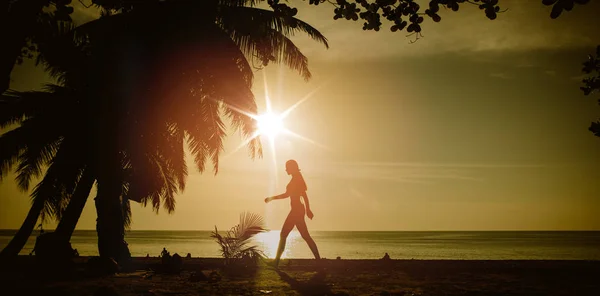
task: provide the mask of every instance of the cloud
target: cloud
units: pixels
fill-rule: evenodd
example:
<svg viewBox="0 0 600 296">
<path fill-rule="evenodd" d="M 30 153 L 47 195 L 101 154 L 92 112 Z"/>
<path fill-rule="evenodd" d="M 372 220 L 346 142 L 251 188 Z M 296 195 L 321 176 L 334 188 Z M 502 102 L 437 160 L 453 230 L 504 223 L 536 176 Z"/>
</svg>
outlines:
<svg viewBox="0 0 600 296">
<path fill-rule="evenodd" d="M 355 199 L 355 200 L 363 205 L 368 207 L 371 210 L 376 211 L 380 209 L 380 203 L 375 199 L 371 197 L 372 198 L 366 198 L 364 194 L 355 187 L 354 186 L 350 186 L 348 187 L 349 193 L 349 195 Z"/>
<path fill-rule="evenodd" d="M 358 181 L 365 180 L 386 181 L 396 183 L 406 183 L 420 185 L 428 185 L 447 180 L 471 182 L 482 182 L 486 180 L 479 177 L 472 170 L 468 170 L 476 167 L 454 165 L 446 166 L 442 164 L 397 163 L 331 163 L 327 165 L 311 168 L 311 176 L 322 178 L 333 178 L 347 180 L 354 180 Z"/>
<path fill-rule="evenodd" d="M 448 168 L 452 169 L 467 168 L 546 168 L 551 166 L 542 164 L 532 164 L 524 163 L 520 164 L 514 163 L 434 163 L 412 162 L 351 162 L 353 163 L 345 162 L 337 163 L 338 165 L 347 166 L 370 167 L 401 167 L 424 168 Z"/>
<path fill-rule="evenodd" d="M 570 77 L 571 80 L 580 81 L 581 81 L 586 78 L 587 78 L 591 76 L 588 74 L 583 74 L 579 75 Z"/>
<path fill-rule="evenodd" d="M 506 73 L 498 72 L 493 72 L 495 73 L 490 73 L 490 76 L 494 78 L 506 79 L 510 79 L 514 78 L 510 75 Z"/>
</svg>

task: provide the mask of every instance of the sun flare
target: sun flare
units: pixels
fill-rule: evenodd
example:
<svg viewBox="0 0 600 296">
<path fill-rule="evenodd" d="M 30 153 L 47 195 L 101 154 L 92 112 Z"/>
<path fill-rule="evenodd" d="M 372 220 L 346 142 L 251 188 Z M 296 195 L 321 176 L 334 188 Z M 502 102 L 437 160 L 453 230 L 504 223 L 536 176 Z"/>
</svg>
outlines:
<svg viewBox="0 0 600 296">
<path fill-rule="evenodd" d="M 285 131 L 285 128 L 283 122 L 283 118 L 281 115 L 277 115 L 271 112 L 268 112 L 261 115 L 257 116 L 256 120 L 257 122 L 258 133 L 261 135 L 265 135 L 272 139 L 273 139 L 279 134 Z"/>
<path fill-rule="evenodd" d="M 284 135 L 296 138 L 325 149 L 329 149 L 328 147 L 320 144 L 285 127 L 284 123 L 284 119 L 289 116 L 291 112 L 295 110 L 299 106 L 310 98 L 321 87 L 318 87 L 307 94 L 282 112 L 273 112 L 271 105 L 271 101 L 267 90 L 265 96 L 266 110 L 261 115 L 231 106 L 228 107 L 249 117 L 256 121 L 256 127 L 255 131 L 230 153 L 228 155 L 235 153 L 255 139 L 262 135 L 267 136 L 273 157 L 274 164 L 276 164 L 275 147 L 276 138 Z M 265 91 L 268 89 L 266 77 L 263 75 Z"/>
</svg>

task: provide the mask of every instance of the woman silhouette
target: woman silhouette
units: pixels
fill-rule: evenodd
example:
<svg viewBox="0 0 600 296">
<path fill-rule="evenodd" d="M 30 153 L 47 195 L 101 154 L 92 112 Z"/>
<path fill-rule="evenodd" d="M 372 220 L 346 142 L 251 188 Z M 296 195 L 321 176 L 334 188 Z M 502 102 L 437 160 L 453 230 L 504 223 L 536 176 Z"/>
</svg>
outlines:
<svg viewBox="0 0 600 296">
<path fill-rule="evenodd" d="M 290 197 L 291 203 L 291 210 L 286 219 L 280 233 L 280 239 L 274 264 L 277 268 L 281 256 L 285 248 L 286 239 L 295 225 L 302 237 L 307 243 L 316 259 L 319 260 L 320 256 L 316 244 L 309 233 L 304 218 L 305 213 L 310 220 L 314 216 L 310 208 L 309 200 L 306 193 L 307 187 L 299 168 L 298 163 L 294 160 L 288 160 L 286 163 L 286 170 L 287 174 L 293 176 L 286 187 L 286 192 L 279 195 L 265 198 L 265 204 L 276 199 L 282 199 Z M 303 205 L 300 196 L 305 200 Z"/>
</svg>

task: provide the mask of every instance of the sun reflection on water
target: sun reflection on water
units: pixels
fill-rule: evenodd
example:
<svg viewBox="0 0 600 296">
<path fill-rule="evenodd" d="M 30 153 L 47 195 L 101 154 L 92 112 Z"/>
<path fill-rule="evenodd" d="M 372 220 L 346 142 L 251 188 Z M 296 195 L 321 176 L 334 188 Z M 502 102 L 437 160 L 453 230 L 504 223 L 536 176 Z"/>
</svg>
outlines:
<svg viewBox="0 0 600 296">
<path fill-rule="evenodd" d="M 254 238 L 254 241 L 256 244 L 264 253 L 268 258 L 275 258 L 279 242 L 280 236 L 280 230 L 274 230 L 270 231 L 257 234 Z M 295 245 L 298 238 L 300 237 L 298 231 L 292 231 L 289 235 L 286 241 L 286 247 L 282 255 L 282 258 L 287 258 L 290 252 L 290 249 Z"/>
</svg>

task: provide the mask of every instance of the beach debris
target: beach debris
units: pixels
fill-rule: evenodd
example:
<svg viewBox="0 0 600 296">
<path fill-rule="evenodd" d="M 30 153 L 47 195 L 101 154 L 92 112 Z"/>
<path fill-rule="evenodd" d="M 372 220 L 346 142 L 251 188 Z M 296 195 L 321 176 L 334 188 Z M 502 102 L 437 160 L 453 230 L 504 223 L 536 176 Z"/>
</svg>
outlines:
<svg viewBox="0 0 600 296">
<path fill-rule="evenodd" d="M 270 290 L 264 290 L 263 289 L 259 290 L 260 293 L 265 294 L 270 294 L 274 291 Z"/>
<path fill-rule="evenodd" d="M 183 264 L 183 262 L 182 257 L 178 254 L 176 253 L 172 256 L 171 261 L 171 265 L 172 265 L 174 269 L 181 269 Z"/>
<path fill-rule="evenodd" d="M 141 270 L 135 270 L 137 271 L 122 273 L 117 273 L 115 276 L 115 277 L 120 278 L 147 278 L 149 274 L 152 275 L 152 273 L 151 271 Z"/>
<path fill-rule="evenodd" d="M 189 295 L 183 290 L 179 289 L 179 290 L 171 288 L 155 288 L 157 289 L 152 289 L 148 290 L 144 295 L 143 293 L 144 296 L 148 295 L 150 296 L 175 295 Z"/>
<path fill-rule="evenodd" d="M 216 282 L 220 281 L 222 277 L 221 276 L 217 271 L 212 271 L 209 275 L 209 282 Z"/>
<path fill-rule="evenodd" d="M 100 287 L 95 291 L 93 295 L 96 296 L 119 296 L 119 293 L 111 286 L 104 286 Z"/>
<path fill-rule="evenodd" d="M 161 271 L 167 273 L 178 273 L 181 271 L 183 264 L 183 260 L 182 258 L 179 254 L 175 253 L 172 257 L 166 249 L 163 249 L 163 251 L 161 254 Z"/>
<path fill-rule="evenodd" d="M 88 258 L 85 269 L 86 273 L 97 276 L 108 275 L 116 274 L 119 270 L 119 266 L 115 260 L 111 258 L 103 257 L 95 257 Z"/>
<path fill-rule="evenodd" d="M 341 260 L 341 258 L 342 257 L 338 256 L 337 255 L 336 260 Z"/>
<path fill-rule="evenodd" d="M 190 274 L 189 281 L 192 282 L 207 281 L 210 279 L 201 271 L 195 271 Z"/>
</svg>

